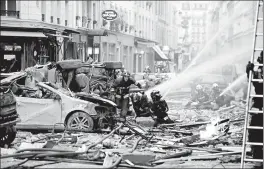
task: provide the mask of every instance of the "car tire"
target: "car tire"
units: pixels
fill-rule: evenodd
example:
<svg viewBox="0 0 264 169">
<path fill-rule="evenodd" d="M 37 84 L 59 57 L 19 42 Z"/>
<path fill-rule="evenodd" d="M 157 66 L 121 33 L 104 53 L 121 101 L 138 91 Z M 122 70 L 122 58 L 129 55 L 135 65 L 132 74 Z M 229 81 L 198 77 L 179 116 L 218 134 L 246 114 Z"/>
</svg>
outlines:
<svg viewBox="0 0 264 169">
<path fill-rule="evenodd" d="M 67 123 L 67 129 L 70 130 L 79 130 L 88 131 L 92 131 L 94 127 L 94 122 L 91 116 L 86 113 L 87 112 L 78 111 L 76 112 L 74 112 L 68 119 L 66 125 Z"/>
<path fill-rule="evenodd" d="M 15 126 L 9 126 L 11 127 L 1 128 L 0 131 L 0 147 L 4 147 L 5 145 L 9 145 L 8 146 L 15 140 L 17 131 L 16 130 Z"/>
</svg>

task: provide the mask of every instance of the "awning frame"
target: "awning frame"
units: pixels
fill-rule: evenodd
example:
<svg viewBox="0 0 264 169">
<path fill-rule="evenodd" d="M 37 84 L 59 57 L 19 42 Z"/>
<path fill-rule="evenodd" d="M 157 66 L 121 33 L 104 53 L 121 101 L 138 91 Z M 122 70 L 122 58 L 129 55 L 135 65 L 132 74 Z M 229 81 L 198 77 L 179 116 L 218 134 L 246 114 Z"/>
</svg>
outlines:
<svg viewBox="0 0 264 169">
<path fill-rule="evenodd" d="M 163 53 L 159 47 L 159 46 L 156 45 L 152 47 L 154 50 L 160 57 L 162 61 L 165 61 L 169 60 L 165 54 Z"/>
<path fill-rule="evenodd" d="M 0 32 L 0 36 L 15 37 L 25 37 L 40 38 L 47 38 L 47 36 L 42 32 L 34 32 L 18 31 L 8 31 L 4 30 L 6 31 L 1 30 Z M 34 35 L 36 36 L 33 36 Z"/>
<path fill-rule="evenodd" d="M 63 35 L 59 35 L 55 34 L 45 33 L 47 35 L 56 37 L 60 37 L 72 39 L 74 37 Z"/>
</svg>

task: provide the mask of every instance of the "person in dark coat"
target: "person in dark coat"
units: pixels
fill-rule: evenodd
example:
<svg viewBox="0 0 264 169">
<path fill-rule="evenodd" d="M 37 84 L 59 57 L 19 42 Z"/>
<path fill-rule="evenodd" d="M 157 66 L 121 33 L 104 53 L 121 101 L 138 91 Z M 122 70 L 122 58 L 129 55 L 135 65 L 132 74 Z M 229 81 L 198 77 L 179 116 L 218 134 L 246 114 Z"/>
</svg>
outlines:
<svg viewBox="0 0 264 169">
<path fill-rule="evenodd" d="M 165 124 L 171 123 L 175 123 L 169 117 L 167 113 L 169 109 L 167 103 L 164 99 L 161 99 L 162 97 L 159 91 L 153 90 L 151 93 L 152 102 L 151 109 L 150 109 L 154 116 L 156 116 L 155 123 L 154 122 L 154 127 L 156 127 L 159 125 L 157 124 L 162 124 L 167 123 Z"/>
<path fill-rule="evenodd" d="M 130 77 L 130 73 L 128 71 L 124 71 L 121 77 L 119 77 L 115 80 L 111 90 L 113 92 L 115 92 L 115 101 L 117 105 L 118 108 L 121 109 L 121 113 L 120 114 L 121 118 L 125 118 L 127 114 L 129 106 L 129 90 L 130 86 L 134 84 L 140 88 L 142 88 L 141 87 L 140 83 L 137 83 L 134 79 Z"/>
<path fill-rule="evenodd" d="M 150 106 L 151 104 L 146 94 L 137 92 L 138 93 L 135 93 L 131 94 L 131 99 L 134 111 L 135 111 L 136 117 L 134 118 L 139 117 L 150 117 L 152 115 L 150 111 Z"/>
<path fill-rule="evenodd" d="M 252 82 L 253 85 L 255 89 L 255 94 L 264 96 L 263 95 L 263 66 L 259 66 L 258 65 L 257 70 L 253 70 L 254 68 L 254 64 L 250 62 L 249 62 L 246 68 L 247 77 L 249 78 L 249 74 L 251 70 L 252 72 L 252 79 L 262 79 L 262 82 Z M 263 130 L 249 130 L 249 141 L 252 142 L 258 142 L 263 143 Z M 252 114 L 251 120 L 250 122 L 250 126 L 254 126 L 263 127 L 263 113 L 258 113 L 260 114 Z M 255 146 L 251 146 L 251 148 L 254 160 L 255 159 L 263 159 L 263 146 L 257 146 L 253 145 Z M 263 109 L 263 97 L 262 98 L 255 98 L 257 97 L 253 98 L 253 103 L 252 107 L 260 110 L 261 112 Z M 257 60 L 260 64 L 263 64 L 263 50 Z"/>
</svg>

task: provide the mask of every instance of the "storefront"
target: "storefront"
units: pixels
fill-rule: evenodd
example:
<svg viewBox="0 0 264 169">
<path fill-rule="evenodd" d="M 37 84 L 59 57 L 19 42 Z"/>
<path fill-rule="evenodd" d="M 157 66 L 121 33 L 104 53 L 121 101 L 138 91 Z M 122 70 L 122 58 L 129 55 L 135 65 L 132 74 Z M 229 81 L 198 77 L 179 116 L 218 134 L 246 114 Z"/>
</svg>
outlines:
<svg viewBox="0 0 264 169">
<path fill-rule="evenodd" d="M 133 72 L 143 72 L 146 66 L 150 66 L 149 67 L 152 73 L 153 72 L 155 71 L 155 51 L 153 51 L 152 47 L 155 46 L 155 42 L 151 41 L 136 37 L 135 40 L 135 51 L 133 59 L 134 60 L 133 65 Z"/>
<path fill-rule="evenodd" d="M 79 37 L 78 38 L 77 37 L 75 41 L 77 44 L 77 52 L 78 58 L 82 60 L 83 62 L 87 62 L 91 61 L 96 62 L 100 62 L 100 51 L 101 49 L 100 44 L 100 40 L 101 36 L 107 36 L 108 34 L 106 30 L 102 29 L 94 29 L 94 30 L 82 28 L 78 28 L 78 30 L 80 33 Z"/>
<path fill-rule="evenodd" d="M 44 34 L 40 32 L 18 31 L 11 31 L 1 30 L 1 38 L 0 42 L 1 46 L 1 64 L 11 68 L 9 72 L 24 70 L 27 67 L 33 66 L 36 64 L 41 64 L 45 59 L 51 61 L 56 60 L 56 45 L 53 44 L 51 39 L 50 39 Z"/>
<path fill-rule="evenodd" d="M 169 59 L 160 48 L 158 45 L 156 45 L 152 47 L 155 52 L 155 72 L 159 73 L 163 72 L 165 72 L 163 73 L 168 72 L 168 63 L 166 63 L 170 60 Z"/>
<path fill-rule="evenodd" d="M 16 71 L 24 70 L 25 68 L 33 66 L 37 64 L 45 64 L 48 62 L 55 62 L 64 58 L 64 43 L 66 39 L 70 39 L 69 35 L 73 33 L 79 33 L 73 30 L 69 30 L 67 27 L 54 25 L 46 23 L 36 21 L 36 22 L 31 21 L 17 20 L 2 20 L 1 23 L 1 37 L 0 41 L 1 45 L 1 58 L 4 62 L 9 63 L 15 61 L 16 67 Z M 15 55 L 15 60 L 13 56 L 7 56 L 10 55 Z"/>
<path fill-rule="evenodd" d="M 133 36 L 117 32 L 109 31 L 108 32 L 108 36 L 101 36 L 100 39 L 100 44 L 102 50 L 100 52 L 100 59 L 103 61 L 121 61 L 126 69 L 131 72 L 132 72 L 133 68 L 133 64 L 134 44 L 134 38 Z"/>
</svg>

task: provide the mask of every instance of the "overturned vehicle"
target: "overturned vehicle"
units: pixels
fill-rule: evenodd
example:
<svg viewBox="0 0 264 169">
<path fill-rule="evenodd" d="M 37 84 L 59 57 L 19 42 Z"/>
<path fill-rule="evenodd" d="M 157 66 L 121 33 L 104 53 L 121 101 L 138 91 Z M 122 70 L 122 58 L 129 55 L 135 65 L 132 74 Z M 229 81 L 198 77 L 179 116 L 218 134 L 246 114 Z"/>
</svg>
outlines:
<svg viewBox="0 0 264 169">
<path fill-rule="evenodd" d="M 108 128 L 112 128 L 114 125 L 114 117 L 116 113 L 116 105 L 114 102 L 102 98 L 97 95 L 84 93 L 73 93 L 65 89 L 57 87 L 55 84 L 47 82 L 40 82 L 36 83 L 35 87 L 29 87 L 25 85 L 26 78 L 30 78 L 28 74 L 22 71 L 21 73 L 20 79 L 16 81 L 13 85 L 16 89 L 14 92 L 17 102 L 17 112 L 20 116 L 21 122 L 17 125 L 19 129 L 53 129 L 55 124 L 62 124 L 68 130 L 76 130 L 89 131 Z"/>
<path fill-rule="evenodd" d="M 78 91 L 74 89 L 74 85 L 72 85 L 76 79 L 75 80 L 76 74 L 81 73 L 85 74 L 89 79 L 89 92 L 98 94 L 102 96 L 107 96 L 114 81 L 117 77 L 118 73 L 123 67 L 122 62 L 111 62 L 95 63 L 91 64 L 83 63 L 79 60 L 63 60 L 65 61 L 61 61 L 57 62 L 57 69 L 62 75 L 62 80 L 65 85 L 63 86 L 69 86 L 69 89 L 75 92 Z M 74 74 L 72 78 L 71 82 L 69 82 L 69 75 L 70 73 Z M 71 84 L 66 84 L 69 83 Z"/>
<path fill-rule="evenodd" d="M 4 73 L 1 73 L 0 92 L 0 141 L 0 147 L 4 147 L 6 145 L 10 145 L 14 140 L 16 136 L 16 124 L 20 121 L 19 116 L 17 112 L 16 99 L 12 91 L 12 79 L 7 78 Z"/>
</svg>

